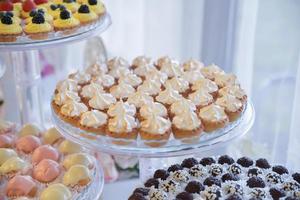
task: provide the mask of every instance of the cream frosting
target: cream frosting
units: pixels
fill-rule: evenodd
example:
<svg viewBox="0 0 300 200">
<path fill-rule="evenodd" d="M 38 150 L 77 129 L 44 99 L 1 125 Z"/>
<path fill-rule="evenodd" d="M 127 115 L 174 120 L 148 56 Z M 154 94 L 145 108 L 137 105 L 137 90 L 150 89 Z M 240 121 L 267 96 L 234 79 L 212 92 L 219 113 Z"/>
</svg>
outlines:
<svg viewBox="0 0 300 200">
<path fill-rule="evenodd" d="M 68 154 L 79 153 L 83 151 L 84 150 L 82 146 L 76 143 L 72 142 L 68 140 L 64 140 L 59 146 L 59 151 L 64 154 Z"/>
<path fill-rule="evenodd" d="M 165 90 L 160 92 L 156 98 L 157 101 L 162 103 L 170 105 L 175 102 L 182 99 L 182 97 L 177 90 L 175 90 L 171 87 L 167 87 Z"/>
<path fill-rule="evenodd" d="M 235 112 L 239 110 L 243 105 L 241 101 L 235 97 L 231 95 L 227 94 L 229 95 L 225 95 L 217 99 L 215 103 L 218 105 L 219 105 L 225 108 L 225 110 L 231 112 Z"/>
<path fill-rule="evenodd" d="M 149 57 L 143 56 L 139 56 L 135 58 L 134 58 L 132 62 L 132 66 L 138 67 L 145 66 L 151 64 L 151 58 Z"/>
<path fill-rule="evenodd" d="M 204 76 L 205 78 L 213 80 L 217 74 L 221 74 L 225 72 L 224 71 L 216 65 L 215 64 L 211 64 L 211 65 L 201 68 L 201 72 Z"/>
<path fill-rule="evenodd" d="M 195 111 L 196 109 L 196 107 L 194 103 L 190 100 L 183 98 L 181 100 L 177 101 L 171 105 L 171 112 L 176 115 L 179 115 L 184 112 L 189 111 Z"/>
<path fill-rule="evenodd" d="M 67 187 L 60 183 L 55 183 L 50 185 L 45 189 L 42 192 L 40 198 L 40 200 L 67 200 L 71 199 L 72 195 L 70 191 Z"/>
<path fill-rule="evenodd" d="M 192 89 L 193 91 L 198 90 L 203 90 L 208 92 L 209 93 L 213 93 L 217 91 L 218 91 L 218 87 L 216 83 L 210 80 L 205 78 L 200 78 L 202 79 L 198 79 L 192 86 Z"/>
<path fill-rule="evenodd" d="M 55 104 L 56 104 L 60 106 L 66 103 L 76 101 L 74 102 L 79 102 L 81 100 L 80 97 L 79 97 L 77 92 L 70 91 L 66 90 L 66 91 L 59 92 L 54 95 L 54 100 Z"/>
<path fill-rule="evenodd" d="M 171 124 L 170 120 L 167 119 L 163 117 L 158 116 L 153 114 L 145 120 L 141 122 L 141 130 L 148 133 L 157 134 L 164 134 L 171 128 Z"/>
<path fill-rule="evenodd" d="M 79 116 L 83 113 L 87 111 L 88 111 L 88 109 L 86 105 L 82 103 L 74 102 L 74 101 L 72 102 L 68 102 L 61 107 L 61 113 L 66 116 L 74 117 L 78 117 Z"/>
<path fill-rule="evenodd" d="M 108 93 L 98 93 L 89 100 L 89 106 L 95 109 L 104 110 L 104 109 L 108 109 L 110 105 L 114 104 L 116 101 L 115 97 Z"/>
<path fill-rule="evenodd" d="M 211 105 L 205 107 L 201 109 L 200 108 L 199 117 L 202 119 L 210 121 L 216 121 L 214 122 L 225 120 L 228 118 L 225 112 L 223 107 L 220 106 L 215 104 L 211 104 Z"/>
<path fill-rule="evenodd" d="M 202 78 L 204 78 L 204 77 L 200 71 L 198 70 L 190 70 L 192 71 L 187 71 L 183 72 L 182 78 L 186 80 L 191 84 L 193 84 L 198 80 Z"/>
<path fill-rule="evenodd" d="M 43 135 L 43 141 L 47 144 L 52 144 L 57 141 L 61 138 L 62 138 L 61 134 L 59 132 L 56 128 L 52 127 L 53 128 L 49 128 Z"/>
<path fill-rule="evenodd" d="M 153 115 L 159 116 L 163 117 L 166 117 L 167 115 L 167 111 L 166 107 L 162 104 L 158 102 L 150 102 L 148 103 L 143 105 L 140 110 L 140 115 L 145 118 L 153 117 L 151 116 Z"/>
<path fill-rule="evenodd" d="M 194 130 L 198 128 L 201 124 L 201 122 L 197 116 L 197 114 L 195 112 L 191 111 L 185 111 L 180 114 L 175 116 L 172 121 L 176 128 L 184 130 Z"/>
<path fill-rule="evenodd" d="M 80 87 L 78 85 L 77 81 L 76 81 L 72 79 L 65 79 L 67 80 L 63 80 L 59 82 L 58 83 L 56 87 L 56 88 L 59 92 L 68 91 L 72 91 L 76 92 L 78 91 Z"/>
<path fill-rule="evenodd" d="M 217 85 L 222 88 L 223 87 L 227 86 L 238 85 L 237 78 L 234 74 L 227 74 L 223 73 L 225 74 L 216 74 L 215 78 L 214 80 Z"/>
<path fill-rule="evenodd" d="M 85 166 L 89 168 L 94 165 L 93 164 L 91 157 L 88 154 L 84 153 L 76 153 L 74 154 L 69 155 L 64 159 L 63 164 L 64 168 L 67 169 L 68 169 L 74 165 L 81 165 Z"/>
<path fill-rule="evenodd" d="M 167 74 L 156 69 L 154 69 L 150 71 L 146 74 L 146 80 L 151 80 L 155 82 L 161 82 L 159 83 L 164 84 L 168 78 L 168 75 Z"/>
<path fill-rule="evenodd" d="M 80 184 L 81 181 L 87 181 L 91 180 L 91 175 L 88 168 L 86 166 L 82 165 L 74 165 L 64 174 L 63 179 L 63 184 L 67 186 L 74 186 Z"/>
<path fill-rule="evenodd" d="M 142 83 L 142 79 L 135 74 L 131 73 L 130 73 L 128 74 L 127 74 L 123 76 L 120 77 L 118 83 L 123 83 L 121 82 L 131 85 L 133 87 L 135 87 L 141 84 Z"/>
<path fill-rule="evenodd" d="M 202 62 L 201 62 L 195 59 L 190 59 L 186 61 L 185 61 L 182 65 L 185 71 L 198 71 L 205 66 L 204 65 Z"/>
<path fill-rule="evenodd" d="M 91 110 L 86 112 L 81 115 L 80 124 L 84 126 L 90 127 L 97 128 L 105 124 L 107 120 L 107 115 L 104 113 L 97 110 Z"/>
<path fill-rule="evenodd" d="M 97 63 L 93 64 L 85 69 L 86 70 L 84 71 L 92 76 L 96 76 L 98 75 L 107 73 L 108 71 L 107 65 L 104 63 Z"/>
<path fill-rule="evenodd" d="M 102 86 L 99 84 L 93 82 L 89 84 L 84 86 L 81 91 L 81 95 L 86 98 L 92 98 L 95 94 L 99 93 L 103 93 L 104 92 Z"/>
<path fill-rule="evenodd" d="M 118 68 L 114 68 L 110 70 L 108 74 L 115 78 L 121 78 L 119 77 L 124 76 L 132 72 L 127 68 L 121 67 Z"/>
<path fill-rule="evenodd" d="M 23 170 L 27 165 L 28 167 L 28 165 L 25 161 L 18 157 L 13 157 L 9 159 L 1 165 L 0 169 L 0 173 L 5 174 L 9 173 L 16 172 Z"/>
<path fill-rule="evenodd" d="M 142 107 L 144 105 L 150 103 L 148 102 L 153 102 L 153 97 L 149 96 L 149 95 L 144 93 L 140 91 L 138 91 L 134 93 L 129 96 L 127 101 L 129 102 L 127 103 L 130 103 L 134 105 L 138 108 Z"/>
<path fill-rule="evenodd" d="M 148 64 L 146 65 L 142 65 L 138 66 L 135 70 L 134 68 L 134 73 L 140 76 L 144 76 L 144 77 L 150 72 L 155 69 L 156 69 L 152 64 Z"/>
<path fill-rule="evenodd" d="M 183 78 L 179 77 L 173 77 L 173 78 L 166 81 L 165 86 L 167 87 L 171 87 L 181 93 L 186 91 L 189 87 L 189 82 Z"/>
<path fill-rule="evenodd" d="M 124 98 L 128 98 L 129 96 L 135 92 L 135 89 L 130 85 L 124 82 L 122 82 L 110 88 L 110 93 L 116 98 L 120 99 Z"/>
<path fill-rule="evenodd" d="M 87 73 L 76 71 L 78 72 L 74 72 L 76 73 L 70 75 L 69 78 L 75 80 L 77 82 L 79 83 L 77 84 L 85 84 L 91 80 L 91 75 Z"/>
<path fill-rule="evenodd" d="M 220 96 L 221 96 L 228 95 L 226 94 L 232 95 L 239 99 L 244 99 L 246 96 L 246 94 L 244 90 L 238 85 L 235 85 L 231 86 L 227 86 L 223 88 L 221 88 L 218 92 Z"/>
<path fill-rule="evenodd" d="M 210 95 L 207 91 L 203 90 L 198 90 L 194 92 L 190 94 L 189 93 L 188 99 L 189 99 L 197 106 L 205 106 L 209 104 L 214 100 L 212 95 Z"/>
<path fill-rule="evenodd" d="M 147 94 L 150 95 L 154 95 L 158 94 L 161 90 L 161 83 L 154 80 L 148 80 L 150 79 L 146 80 L 145 80 L 142 85 L 140 85 L 137 89 L 137 90 Z"/>
<path fill-rule="evenodd" d="M 128 102 L 119 101 L 113 105 L 110 106 L 107 113 L 109 116 L 113 117 L 127 115 L 134 116 L 136 113 L 136 107 L 133 105 L 128 103 Z"/>
<path fill-rule="evenodd" d="M 110 119 L 109 118 L 108 127 L 109 131 L 116 133 L 119 133 L 130 132 L 135 128 L 138 126 L 137 122 L 133 116 L 126 114 L 122 113 L 124 114 L 119 114 L 114 117 Z"/>
<path fill-rule="evenodd" d="M 177 61 L 172 60 L 168 62 L 163 62 L 163 64 L 159 67 L 161 67 L 161 71 L 167 74 L 169 76 L 167 77 L 181 76 L 183 72 L 183 68 L 181 67 Z"/>
<path fill-rule="evenodd" d="M 5 148 L 0 148 L 0 166 L 4 163 L 9 159 L 13 157 L 17 157 L 17 153 L 14 150 Z"/>
<path fill-rule="evenodd" d="M 115 81 L 114 77 L 107 74 L 99 74 L 99 75 L 93 78 L 92 81 L 92 82 L 102 85 L 104 87 L 111 87 L 115 82 Z"/>
<path fill-rule="evenodd" d="M 120 68 L 129 68 L 130 66 L 128 62 L 128 61 L 121 57 L 115 57 L 107 61 L 107 65 L 109 69 Z"/>
</svg>

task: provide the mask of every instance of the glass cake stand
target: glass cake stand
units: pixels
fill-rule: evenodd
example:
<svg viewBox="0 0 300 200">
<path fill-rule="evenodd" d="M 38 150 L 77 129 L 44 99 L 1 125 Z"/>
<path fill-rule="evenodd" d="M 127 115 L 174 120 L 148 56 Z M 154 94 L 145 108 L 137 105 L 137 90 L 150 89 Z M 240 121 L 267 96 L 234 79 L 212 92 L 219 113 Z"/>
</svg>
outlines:
<svg viewBox="0 0 300 200">
<path fill-rule="evenodd" d="M 62 32 L 56 32 L 50 33 L 48 38 L 43 40 L 32 40 L 25 35 L 19 36 L 15 42 L 0 42 L 0 51 L 1 61 L 5 61 L 5 64 L 1 62 L 0 65 L 0 75 L 4 73 L 5 69 L 11 69 L 15 80 L 16 89 L 16 92 L 18 101 L 19 113 L 21 124 L 29 122 L 34 122 L 43 126 L 44 122 L 42 116 L 39 81 L 41 81 L 41 68 L 39 64 L 39 56 L 38 49 L 56 47 L 59 45 L 64 45 L 89 38 L 105 31 L 111 24 L 111 16 L 107 13 L 102 15 L 97 22 L 83 26 L 70 33 Z"/>
<path fill-rule="evenodd" d="M 202 133 L 200 140 L 193 143 L 186 144 L 172 138 L 171 137 L 167 144 L 161 147 L 156 147 L 156 148 L 144 146 L 139 137 L 135 143 L 125 146 L 112 144 L 108 137 L 92 134 L 75 127 L 65 122 L 59 118 L 52 109 L 52 115 L 53 121 L 57 128 L 65 137 L 89 148 L 92 148 L 98 151 L 104 152 L 115 155 L 139 156 L 140 173 L 140 177 L 142 180 L 150 174 L 154 169 L 162 166 L 167 158 L 184 156 L 202 153 L 216 148 L 226 144 L 243 135 L 249 131 L 253 124 L 255 117 L 255 112 L 252 104 L 249 99 L 240 118 L 234 122 L 229 124 L 224 128 L 211 133 Z"/>
</svg>

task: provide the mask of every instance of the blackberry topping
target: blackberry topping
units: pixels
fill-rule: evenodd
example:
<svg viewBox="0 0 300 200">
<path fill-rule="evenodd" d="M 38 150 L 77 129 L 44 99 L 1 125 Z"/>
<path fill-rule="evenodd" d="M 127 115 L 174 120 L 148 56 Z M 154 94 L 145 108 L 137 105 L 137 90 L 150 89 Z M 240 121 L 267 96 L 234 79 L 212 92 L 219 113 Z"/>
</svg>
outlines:
<svg viewBox="0 0 300 200">
<path fill-rule="evenodd" d="M 97 0 L 88 0 L 88 4 L 91 5 L 97 5 Z"/>
<path fill-rule="evenodd" d="M 171 165 L 168 169 L 167 171 L 170 172 L 174 172 L 180 170 L 184 169 L 183 168 L 182 166 L 178 164 L 173 164 L 175 165 Z"/>
<path fill-rule="evenodd" d="M 128 199 L 129 200 L 146 200 L 146 199 L 142 194 L 138 193 L 135 193 L 131 195 Z"/>
<path fill-rule="evenodd" d="M 53 11 L 59 8 L 58 7 L 58 6 L 54 4 L 51 4 L 50 7 L 52 11 L 53 9 Z"/>
<path fill-rule="evenodd" d="M 223 171 L 221 167 L 218 165 L 212 165 L 210 171 L 209 169 L 209 173 L 213 176 L 217 176 L 221 175 Z"/>
<path fill-rule="evenodd" d="M 32 23 L 37 24 L 41 24 L 45 23 L 45 19 L 43 15 L 44 14 L 38 13 L 32 18 Z"/>
<path fill-rule="evenodd" d="M 60 13 L 60 18 L 64 20 L 64 19 L 68 19 L 71 18 L 71 15 L 69 11 L 67 10 L 62 10 Z"/>
<path fill-rule="evenodd" d="M 289 174 L 288 170 L 283 166 L 279 165 L 274 166 L 272 167 L 272 171 L 273 171 L 279 174 L 280 175 L 285 174 Z"/>
<path fill-rule="evenodd" d="M 176 196 L 176 200 L 193 200 L 193 195 L 187 192 L 182 192 L 180 193 Z"/>
<path fill-rule="evenodd" d="M 61 11 L 66 10 L 66 7 L 64 5 L 58 4 L 57 6 L 60 10 Z"/>
<path fill-rule="evenodd" d="M 43 9 L 42 9 L 38 9 L 37 12 L 43 14 L 44 16 L 45 12 Z"/>
<path fill-rule="evenodd" d="M 242 157 L 238 159 L 237 162 L 239 164 L 244 167 L 249 167 L 253 165 L 253 160 L 249 159 L 251 158 L 246 157 Z"/>
<path fill-rule="evenodd" d="M 256 161 L 256 166 L 260 168 L 265 169 L 271 168 L 271 167 L 267 160 L 263 158 L 261 158 Z"/>
<path fill-rule="evenodd" d="M 33 11 L 30 11 L 29 15 L 30 17 L 34 17 L 38 12 L 35 10 L 31 10 Z"/>
<path fill-rule="evenodd" d="M 154 174 L 154 178 L 158 179 L 159 178 L 163 180 L 166 180 L 168 178 L 169 174 L 169 172 L 166 172 L 168 171 L 161 169 L 157 169 L 159 170 L 156 170 Z"/>
<path fill-rule="evenodd" d="M 142 196 L 147 196 L 149 192 L 149 189 L 147 188 L 137 188 L 132 192 L 134 193 L 138 193 L 144 195 Z"/>
<path fill-rule="evenodd" d="M 270 188 L 269 192 L 273 199 L 275 200 L 279 200 L 280 198 L 285 196 L 285 192 L 281 189 L 274 188 Z"/>
<path fill-rule="evenodd" d="M 90 11 L 88 6 L 86 5 L 81 5 L 78 10 L 78 13 L 89 13 Z"/>
<path fill-rule="evenodd" d="M 232 195 L 226 198 L 226 200 L 242 200 L 242 199 L 239 195 L 233 194 L 235 195 Z"/>
<path fill-rule="evenodd" d="M 218 160 L 218 163 L 223 165 L 223 164 L 227 163 L 226 164 L 230 165 L 234 163 L 234 159 L 227 155 L 222 155 L 224 156 L 220 156 Z"/>
<path fill-rule="evenodd" d="M 298 182 L 300 185 L 300 173 L 294 173 L 292 176 L 294 180 Z"/>
<path fill-rule="evenodd" d="M 1 18 L 6 14 L 4 12 L 0 12 L 0 18 Z"/>
<path fill-rule="evenodd" d="M 282 183 L 282 179 L 281 179 L 280 175 L 277 174 L 272 172 L 270 174 L 269 172 L 266 176 L 266 180 L 268 183 L 279 184 L 277 183 Z"/>
<path fill-rule="evenodd" d="M 183 160 L 181 164 L 182 167 L 189 168 L 193 167 L 193 166 L 198 164 L 198 161 L 196 159 L 192 158 L 188 158 L 184 160 Z"/>
<path fill-rule="evenodd" d="M 205 179 L 203 183 L 204 185 L 209 186 L 215 185 L 221 187 L 221 181 L 218 179 L 214 177 L 209 177 Z"/>
<path fill-rule="evenodd" d="M 252 168 L 248 170 L 248 177 L 250 177 L 257 176 L 262 174 L 262 171 L 260 169 L 256 168 Z"/>
<path fill-rule="evenodd" d="M 206 157 L 206 158 L 201 159 L 200 164 L 204 166 L 211 165 L 215 163 L 215 160 L 214 159 L 210 157 Z"/>
<path fill-rule="evenodd" d="M 13 24 L 13 21 L 11 17 L 6 15 L 4 15 L 1 19 L 1 23 L 4 24 L 9 25 Z"/>
<path fill-rule="evenodd" d="M 228 169 L 228 171 L 235 175 L 239 175 L 241 173 L 241 169 L 238 165 L 235 164 L 231 165 Z"/>
<path fill-rule="evenodd" d="M 204 191 L 205 188 L 200 182 L 196 181 L 192 181 L 190 182 L 189 182 L 185 188 L 185 191 L 191 193 L 198 193 L 199 195 L 200 191 Z"/>
<path fill-rule="evenodd" d="M 263 179 L 262 179 L 259 177 L 252 177 L 248 179 L 247 182 L 247 186 L 251 188 L 263 188 L 265 187 L 265 183 L 264 183 Z"/>
<path fill-rule="evenodd" d="M 223 175 L 221 179 L 223 182 L 230 181 L 238 181 L 239 179 L 237 176 L 231 173 L 227 173 Z"/>
<path fill-rule="evenodd" d="M 158 188 L 159 182 L 158 180 L 154 178 L 149 178 L 151 179 L 148 179 L 144 185 L 145 187 L 149 187 L 154 186 L 156 188 Z"/>
<path fill-rule="evenodd" d="M 4 14 L 11 17 L 15 17 L 14 16 L 13 12 L 9 11 L 8 11 Z"/>
</svg>

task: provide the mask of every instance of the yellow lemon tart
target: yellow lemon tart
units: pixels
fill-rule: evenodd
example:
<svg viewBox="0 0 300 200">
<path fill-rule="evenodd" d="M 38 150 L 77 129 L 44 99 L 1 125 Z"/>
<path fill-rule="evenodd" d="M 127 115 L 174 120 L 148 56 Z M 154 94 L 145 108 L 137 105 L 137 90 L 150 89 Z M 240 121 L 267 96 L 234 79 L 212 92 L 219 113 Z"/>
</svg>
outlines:
<svg viewBox="0 0 300 200">
<path fill-rule="evenodd" d="M 63 3 L 62 4 L 69 10 L 73 13 L 75 13 L 78 9 L 79 8 L 79 4 L 74 0 L 63 0 Z"/>
<path fill-rule="evenodd" d="M 13 18 L 6 14 L 7 15 L 2 16 L 0 24 L 0 40 L 3 42 L 11 42 L 16 40 L 17 36 L 21 35 L 22 33 L 22 28 L 19 23 L 14 22 Z"/>
<path fill-rule="evenodd" d="M 101 1 L 97 0 L 87 0 L 87 2 L 92 11 L 94 11 L 97 15 L 101 15 L 105 13 L 105 9 L 106 10 L 104 5 Z"/>
<path fill-rule="evenodd" d="M 96 14 L 92 11 L 90 9 L 87 5 L 81 5 L 78 10 L 74 15 L 75 19 L 76 18 L 83 24 L 89 23 L 94 21 L 98 18 L 97 14 Z"/>
<path fill-rule="evenodd" d="M 44 14 L 38 13 L 33 17 L 31 22 L 25 26 L 24 31 L 27 35 L 28 35 L 33 39 L 44 39 L 48 37 L 48 33 L 52 31 L 53 29 L 51 25 L 46 21 L 43 15 Z"/>
<path fill-rule="evenodd" d="M 60 30 L 65 30 L 74 29 L 80 26 L 80 21 L 72 16 L 71 12 L 67 10 L 62 10 L 60 13 L 59 17 L 55 20 L 54 21 L 53 26 L 54 24 L 54 29 L 59 31 Z"/>
</svg>

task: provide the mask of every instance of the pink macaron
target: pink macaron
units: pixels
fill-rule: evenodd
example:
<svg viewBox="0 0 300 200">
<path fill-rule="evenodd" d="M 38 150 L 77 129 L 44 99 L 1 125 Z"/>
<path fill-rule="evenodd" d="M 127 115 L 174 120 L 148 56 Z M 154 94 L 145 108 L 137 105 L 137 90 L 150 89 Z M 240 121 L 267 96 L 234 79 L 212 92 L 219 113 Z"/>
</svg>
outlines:
<svg viewBox="0 0 300 200">
<path fill-rule="evenodd" d="M 43 160 L 39 162 L 39 164 L 34 167 L 33 172 L 33 177 L 37 180 L 41 182 L 46 183 L 50 182 L 54 180 L 59 176 L 60 172 L 60 168 L 58 163 L 52 160 L 48 159 L 43 159 Z"/>
<path fill-rule="evenodd" d="M 43 145 L 34 150 L 32 157 L 32 162 L 37 164 L 38 163 L 42 160 L 44 159 L 48 159 L 56 161 L 58 161 L 59 157 L 59 154 L 57 150 L 51 146 L 49 145 Z"/>
<path fill-rule="evenodd" d="M 16 145 L 17 149 L 25 153 L 30 153 L 32 152 L 41 145 L 41 142 L 39 138 L 35 136 L 31 135 L 26 136 L 22 137 L 21 138 L 17 140 Z"/>
<path fill-rule="evenodd" d="M 12 147 L 14 141 L 13 137 L 15 136 L 8 134 L 3 134 L 1 135 L 0 136 L 0 148 L 8 148 Z"/>
<path fill-rule="evenodd" d="M 6 188 L 6 192 L 7 196 L 19 197 L 21 196 L 34 197 L 37 191 L 37 186 L 33 179 L 29 176 L 24 176 L 18 175 L 9 180 L 9 181 Z"/>
</svg>

